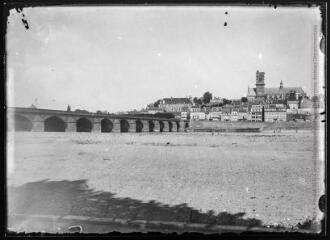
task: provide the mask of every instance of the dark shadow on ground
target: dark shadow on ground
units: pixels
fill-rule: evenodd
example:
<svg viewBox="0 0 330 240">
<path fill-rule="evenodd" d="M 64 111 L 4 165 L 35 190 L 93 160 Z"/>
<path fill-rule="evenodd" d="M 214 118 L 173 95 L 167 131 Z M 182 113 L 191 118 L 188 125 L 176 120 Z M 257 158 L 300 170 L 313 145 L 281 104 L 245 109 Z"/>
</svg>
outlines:
<svg viewBox="0 0 330 240">
<path fill-rule="evenodd" d="M 115 194 L 108 192 L 95 191 L 89 188 L 85 180 L 69 181 L 51 181 L 46 180 L 42 181 L 29 183 L 16 187 L 8 187 L 8 214 L 54 215 L 61 216 L 69 215 L 99 217 L 102 218 L 117 218 L 133 220 L 176 221 L 174 222 L 196 223 L 224 225 L 255 226 L 261 226 L 262 222 L 258 219 L 252 218 L 243 219 L 245 213 L 243 212 L 232 214 L 225 212 L 216 213 L 212 211 L 204 213 L 190 207 L 185 203 L 177 205 L 171 206 L 154 201 L 150 201 L 146 203 L 132 198 L 121 198 L 115 197 Z"/>
</svg>

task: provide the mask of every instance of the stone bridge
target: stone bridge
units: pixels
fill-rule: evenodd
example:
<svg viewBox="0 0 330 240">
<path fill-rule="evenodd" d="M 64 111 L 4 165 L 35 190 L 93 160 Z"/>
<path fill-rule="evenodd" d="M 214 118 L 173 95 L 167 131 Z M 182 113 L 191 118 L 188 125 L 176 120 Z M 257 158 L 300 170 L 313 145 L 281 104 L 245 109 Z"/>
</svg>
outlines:
<svg viewBox="0 0 330 240">
<path fill-rule="evenodd" d="M 51 132 L 103 132 L 107 133 L 112 132 L 184 132 L 189 125 L 189 122 L 176 119 L 158 118 L 129 115 L 104 114 L 88 113 L 44 109 L 22 108 L 7 108 L 7 127 L 9 131 L 13 130 L 18 131 Z"/>
</svg>

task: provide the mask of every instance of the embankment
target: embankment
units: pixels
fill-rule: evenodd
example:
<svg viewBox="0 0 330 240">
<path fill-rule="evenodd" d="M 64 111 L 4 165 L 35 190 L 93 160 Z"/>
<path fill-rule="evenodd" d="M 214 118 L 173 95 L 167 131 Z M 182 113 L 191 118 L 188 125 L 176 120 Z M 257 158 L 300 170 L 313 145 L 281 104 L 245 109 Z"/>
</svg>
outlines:
<svg viewBox="0 0 330 240">
<path fill-rule="evenodd" d="M 249 129 L 272 130 L 279 130 L 277 129 L 286 130 L 296 130 L 294 129 L 303 130 L 311 130 L 316 128 L 316 122 L 273 122 L 275 123 L 267 122 L 232 122 L 210 121 L 193 121 L 191 124 L 191 128 L 195 130 L 195 131 L 208 130 L 212 131 L 210 130 L 220 131 L 224 129 L 234 130 L 235 129 Z"/>
</svg>

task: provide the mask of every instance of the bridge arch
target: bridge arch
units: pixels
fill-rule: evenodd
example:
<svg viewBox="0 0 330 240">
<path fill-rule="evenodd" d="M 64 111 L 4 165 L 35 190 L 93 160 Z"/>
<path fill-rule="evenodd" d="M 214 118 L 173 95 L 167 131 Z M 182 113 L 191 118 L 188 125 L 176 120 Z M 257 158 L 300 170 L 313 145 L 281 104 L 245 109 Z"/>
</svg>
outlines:
<svg viewBox="0 0 330 240">
<path fill-rule="evenodd" d="M 172 132 L 173 126 L 172 122 L 168 121 L 169 128 L 169 132 Z"/>
<path fill-rule="evenodd" d="M 77 120 L 76 124 L 77 128 L 77 132 L 91 132 L 92 130 L 92 122 L 86 118 L 81 118 Z"/>
<path fill-rule="evenodd" d="M 28 118 L 18 114 L 15 114 L 14 119 L 14 127 L 15 131 L 31 131 L 32 129 L 33 124 L 32 123 Z"/>
<path fill-rule="evenodd" d="M 128 121 L 125 119 L 121 119 L 120 122 L 120 132 L 128 132 L 129 130 L 129 126 L 130 128 Z"/>
<path fill-rule="evenodd" d="M 142 121 L 140 120 L 136 120 L 136 132 L 142 132 L 143 126 L 144 128 Z"/>
<path fill-rule="evenodd" d="M 112 120 L 111 122 L 109 119 L 105 118 L 101 120 L 101 132 L 112 132 L 113 126 Z"/>
<path fill-rule="evenodd" d="M 164 130 L 165 125 L 163 121 L 159 121 L 160 128 L 160 132 L 163 132 Z"/>
<path fill-rule="evenodd" d="M 154 132 L 154 129 L 155 125 L 153 121 L 151 120 L 149 120 L 148 123 L 149 128 L 149 132 Z"/>
<path fill-rule="evenodd" d="M 67 125 L 61 118 L 54 116 L 52 116 L 45 119 L 44 124 L 44 131 L 47 132 L 65 132 Z"/>
</svg>

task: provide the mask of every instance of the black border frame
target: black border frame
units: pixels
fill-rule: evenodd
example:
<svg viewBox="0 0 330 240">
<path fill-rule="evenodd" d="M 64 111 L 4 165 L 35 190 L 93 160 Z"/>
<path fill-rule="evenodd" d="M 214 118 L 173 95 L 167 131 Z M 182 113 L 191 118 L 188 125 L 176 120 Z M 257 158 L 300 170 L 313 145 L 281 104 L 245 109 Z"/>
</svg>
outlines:
<svg viewBox="0 0 330 240">
<path fill-rule="evenodd" d="M 209 0 L 205 1 L 192 0 L 188 1 L 168 1 L 156 0 L 152 1 L 148 0 L 114 0 L 110 1 L 94 0 L 53 0 L 49 1 L 41 0 L 35 0 L 31 1 L 25 0 L 17 0 L 19 1 L 4 2 L 2 5 L 3 9 L 1 12 L 2 16 L 1 21 L 2 39 L 2 63 L 3 77 L 1 93 L 1 120 L 3 120 L 0 131 L 3 135 L 3 143 L 0 148 L 4 159 L 1 162 L 0 172 L 3 180 L 3 195 L 0 214 L 3 216 L 0 219 L 4 230 L 2 235 L 7 238 L 16 236 L 27 237 L 35 237 L 39 236 L 52 237 L 56 236 L 63 237 L 77 237 L 82 238 L 94 236 L 99 238 L 110 237 L 168 237 L 180 238 L 185 237 L 189 238 L 194 237 L 202 238 L 206 237 L 238 238 L 250 238 L 254 239 L 258 238 L 262 239 L 267 238 L 291 238 L 325 239 L 329 232 L 329 225 L 326 218 L 326 233 L 320 234 L 291 233 L 287 232 L 281 233 L 275 232 L 269 233 L 245 232 L 240 234 L 228 233 L 220 235 L 214 234 L 206 235 L 199 233 L 187 233 L 180 235 L 175 233 L 171 234 L 153 233 L 144 234 L 140 233 L 133 233 L 123 234 L 118 232 L 114 232 L 107 234 L 66 234 L 62 235 L 56 234 L 47 234 L 35 233 L 23 235 L 19 233 L 9 233 L 6 229 L 7 214 L 6 201 L 6 160 L 6 118 L 6 35 L 7 19 L 10 10 L 14 8 L 20 10 L 26 7 L 49 6 L 83 6 L 87 5 L 128 6 L 136 5 L 145 6 L 157 6 L 161 5 L 182 6 L 192 5 L 199 6 L 226 5 L 249 6 L 267 6 L 275 8 L 278 6 L 304 6 L 308 7 L 315 6 L 320 6 L 322 18 L 322 32 L 325 38 L 324 50 L 325 58 L 325 104 L 326 110 L 328 106 L 326 102 L 327 92 L 327 1 L 246 1 L 246 2 L 234 0 L 228 1 Z M 327 175 L 329 166 L 326 162 L 325 171 L 325 182 L 326 186 L 325 193 L 328 194 Z M 323 113 L 326 122 L 325 137 L 325 143 L 327 146 L 327 131 L 326 112 Z M 327 159 L 327 147 L 325 153 L 325 159 Z"/>
</svg>

